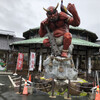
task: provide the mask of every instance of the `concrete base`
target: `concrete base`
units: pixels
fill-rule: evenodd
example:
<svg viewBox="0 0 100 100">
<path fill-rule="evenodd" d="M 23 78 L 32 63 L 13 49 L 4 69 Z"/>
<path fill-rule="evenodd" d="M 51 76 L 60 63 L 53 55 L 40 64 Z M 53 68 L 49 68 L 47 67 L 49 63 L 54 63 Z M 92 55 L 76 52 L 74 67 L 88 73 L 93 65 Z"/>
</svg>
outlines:
<svg viewBox="0 0 100 100">
<path fill-rule="evenodd" d="M 16 94 L 23 94 L 20 92 L 16 92 Z"/>
<path fill-rule="evenodd" d="M 51 98 L 56 98 L 56 96 L 48 96 Z"/>
<path fill-rule="evenodd" d="M 64 99 L 71 100 L 71 99 L 72 98 L 64 97 Z"/>
</svg>

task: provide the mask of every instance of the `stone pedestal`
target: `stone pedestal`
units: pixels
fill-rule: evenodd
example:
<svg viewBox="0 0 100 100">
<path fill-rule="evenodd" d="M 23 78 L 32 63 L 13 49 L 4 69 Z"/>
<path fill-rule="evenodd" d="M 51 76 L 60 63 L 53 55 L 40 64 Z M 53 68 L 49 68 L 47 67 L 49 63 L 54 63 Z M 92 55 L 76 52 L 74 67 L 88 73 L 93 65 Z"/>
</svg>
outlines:
<svg viewBox="0 0 100 100">
<path fill-rule="evenodd" d="M 71 56 L 67 58 L 59 57 L 58 57 L 51 56 L 47 57 L 46 61 L 45 59 L 43 64 L 45 68 L 45 77 L 48 78 L 65 79 L 69 79 L 73 80 L 77 79 L 77 77 L 78 71 L 75 69 L 73 61 Z"/>
<path fill-rule="evenodd" d="M 78 72 L 75 68 L 72 56 L 73 45 L 70 45 L 69 49 L 67 53 L 68 57 L 66 58 L 60 56 L 56 56 L 52 55 L 46 58 L 48 59 L 44 60 L 43 65 L 45 68 L 45 77 L 48 78 L 62 79 L 66 79 L 75 80 L 77 79 L 77 76 Z"/>
</svg>

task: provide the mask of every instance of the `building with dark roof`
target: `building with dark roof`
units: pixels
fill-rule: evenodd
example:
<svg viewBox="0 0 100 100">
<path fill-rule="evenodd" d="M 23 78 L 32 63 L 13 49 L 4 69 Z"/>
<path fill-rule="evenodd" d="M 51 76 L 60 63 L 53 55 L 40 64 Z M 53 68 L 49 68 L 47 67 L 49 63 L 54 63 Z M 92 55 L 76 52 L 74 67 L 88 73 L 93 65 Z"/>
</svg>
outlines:
<svg viewBox="0 0 100 100">
<path fill-rule="evenodd" d="M 89 70 L 91 70 L 90 71 L 94 68 L 96 68 L 94 61 L 93 63 L 94 58 L 94 54 L 99 52 L 100 45 L 95 43 L 98 38 L 96 34 L 92 32 L 85 29 L 82 29 L 78 27 L 70 27 L 70 30 L 69 30 L 72 34 L 72 44 L 74 45 L 73 56 L 73 57 L 75 64 L 76 67 L 81 70 L 85 70 L 88 74 Z M 37 70 L 38 70 L 39 64 L 39 57 L 42 53 L 42 61 L 49 55 L 51 54 L 51 49 L 47 47 L 46 48 L 43 44 L 43 40 L 48 37 L 46 36 L 42 38 L 40 37 L 38 33 L 39 27 L 36 28 L 27 30 L 27 31 L 23 33 L 23 38 L 24 36 L 25 40 L 16 42 L 12 42 L 14 43 L 10 44 L 17 48 L 20 52 L 24 52 L 28 54 L 28 57 L 27 61 L 28 61 L 26 69 L 27 67 L 28 69 L 29 63 L 29 58 L 30 52 L 35 52 L 36 54 L 36 65 L 35 65 Z M 89 68 L 91 65 L 92 69 L 91 68 L 89 69 Z M 89 65 L 90 61 L 91 62 L 90 66 Z"/>
<path fill-rule="evenodd" d="M 4 30 L 0 30 L 0 64 L 1 70 L 3 66 L 4 68 L 6 65 L 6 68 L 8 63 L 10 63 L 7 61 L 11 60 L 9 58 L 11 55 L 13 51 L 12 50 L 10 44 L 13 42 L 15 42 L 23 40 L 23 38 L 21 38 L 15 37 L 14 32 L 12 31 Z"/>
</svg>

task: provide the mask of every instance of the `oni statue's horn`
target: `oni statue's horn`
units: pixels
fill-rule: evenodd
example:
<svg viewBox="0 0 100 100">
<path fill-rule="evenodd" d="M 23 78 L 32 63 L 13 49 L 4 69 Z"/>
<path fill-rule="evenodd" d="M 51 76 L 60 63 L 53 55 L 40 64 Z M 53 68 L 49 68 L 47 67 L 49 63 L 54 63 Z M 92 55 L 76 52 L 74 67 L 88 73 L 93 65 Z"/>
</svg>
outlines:
<svg viewBox="0 0 100 100">
<path fill-rule="evenodd" d="M 43 8 L 47 13 L 48 11 L 48 10 L 44 8 Z"/>
<path fill-rule="evenodd" d="M 58 2 L 57 5 L 55 8 L 55 10 L 58 8 L 59 4 Z"/>
</svg>

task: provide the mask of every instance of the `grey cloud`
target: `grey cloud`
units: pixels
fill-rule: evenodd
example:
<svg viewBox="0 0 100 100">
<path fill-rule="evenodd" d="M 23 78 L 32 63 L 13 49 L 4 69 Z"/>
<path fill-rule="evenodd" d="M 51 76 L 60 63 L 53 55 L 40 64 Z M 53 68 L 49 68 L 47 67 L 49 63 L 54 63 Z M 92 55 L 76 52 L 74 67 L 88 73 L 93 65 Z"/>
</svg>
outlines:
<svg viewBox="0 0 100 100">
<path fill-rule="evenodd" d="M 22 36 L 22 34 L 23 32 L 28 30 L 28 29 L 37 27 L 39 26 L 41 21 L 45 19 L 46 15 L 44 9 L 43 11 L 43 7 L 48 8 L 46 7 L 53 5 L 51 6 L 56 6 L 56 5 L 59 1 L 59 4 L 61 0 L 0 0 L 0 28 L 10 30 L 15 31 L 17 37 L 18 36 Z M 100 40 L 100 34 L 99 36 L 100 28 L 100 16 L 99 12 L 100 6 L 99 7 L 100 1 L 98 0 L 80 0 L 63 0 L 66 7 L 69 2 L 74 3 L 78 11 L 79 15 L 81 19 L 81 23 L 80 27 L 95 32 L 98 36 Z M 59 6 L 58 10 L 60 8 Z"/>
</svg>

